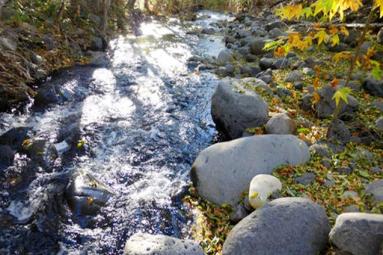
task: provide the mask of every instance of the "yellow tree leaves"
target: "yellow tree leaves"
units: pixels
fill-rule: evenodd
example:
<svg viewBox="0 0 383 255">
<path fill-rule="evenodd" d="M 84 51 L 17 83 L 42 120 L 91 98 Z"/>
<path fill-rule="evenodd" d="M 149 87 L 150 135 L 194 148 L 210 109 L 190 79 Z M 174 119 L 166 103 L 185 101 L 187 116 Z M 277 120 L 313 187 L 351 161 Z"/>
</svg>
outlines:
<svg viewBox="0 0 383 255">
<path fill-rule="evenodd" d="M 302 4 L 298 4 L 296 5 L 289 5 L 285 7 L 277 9 L 277 15 L 284 19 L 290 20 L 294 19 L 298 19 L 304 14 L 303 12 L 303 8 Z"/>
<path fill-rule="evenodd" d="M 382 18 L 383 16 L 383 0 L 375 0 L 374 3 L 374 7 L 379 9 L 380 13 L 380 18 Z"/>
</svg>

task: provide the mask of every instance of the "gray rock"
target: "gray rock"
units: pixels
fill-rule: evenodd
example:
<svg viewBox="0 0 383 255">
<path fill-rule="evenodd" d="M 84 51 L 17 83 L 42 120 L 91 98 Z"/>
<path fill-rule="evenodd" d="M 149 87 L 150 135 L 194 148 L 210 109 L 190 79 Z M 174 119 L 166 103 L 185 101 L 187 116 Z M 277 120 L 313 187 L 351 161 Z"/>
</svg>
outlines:
<svg viewBox="0 0 383 255">
<path fill-rule="evenodd" d="M 285 79 L 285 82 L 297 82 L 302 80 L 303 76 L 303 75 L 300 71 L 296 70 L 291 72 L 290 72 Z"/>
<path fill-rule="evenodd" d="M 315 71 L 311 68 L 307 67 L 304 67 L 302 71 L 304 74 L 311 76 L 315 75 Z"/>
<path fill-rule="evenodd" d="M 212 98 L 212 116 L 219 129 L 220 129 L 231 138 L 236 138 L 241 137 L 243 132 L 248 128 L 261 126 L 267 122 L 268 116 L 268 106 L 262 98 L 254 92 L 243 87 L 237 82 L 237 89 L 232 85 L 233 81 L 226 79 L 218 85 L 216 90 Z"/>
<path fill-rule="evenodd" d="M 379 250 L 383 240 L 383 215 L 362 213 L 343 213 L 337 217 L 335 225 L 331 231 L 329 236 L 332 243 L 340 250 L 349 254 L 356 255 L 375 255 L 379 254 Z"/>
<path fill-rule="evenodd" d="M 335 89 L 329 86 L 326 86 L 318 90 L 318 94 L 320 95 L 320 100 L 318 104 L 316 106 L 316 112 L 318 117 L 321 118 L 326 118 L 331 116 L 334 112 L 336 108 L 335 99 L 334 101 L 333 97 L 336 91 Z M 353 96 L 349 95 L 348 98 L 348 104 L 342 101 L 340 103 L 340 111 L 339 116 L 343 118 L 348 117 L 352 117 L 354 112 L 358 110 L 359 104 L 358 102 Z"/>
<path fill-rule="evenodd" d="M 331 151 L 327 144 L 319 143 L 321 144 L 317 143 L 310 146 L 310 152 L 315 155 L 317 155 L 321 157 L 327 157 L 331 156 Z"/>
<path fill-rule="evenodd" d="M 383 112 L 383 100 L 379 99 L 377 99 L 373 101 L 372 106 L 382 112 Z"/>
<path fill-rule="evenodd" d="M 44 35 L 43 40 L 44 45 L 47 50 L 51 50 L 55 49 L 57 45 L 56 42 L 52 37 L 53 36 L 48 35 Z"/>
<path fill-rule="evenodd" d="M 343 209 L 344 214 L 345 213 L 358 212 L 360 211 L 358 206 L 356 205 L 350 205 L 346 207 Z"/>
<path fill-rule="evenodd" d="M 228 64 L 233 61 L 233 54 L 231 50 L 225 49 L 220 52 L 217 58 L 217 63 L 220 65 L 224 65 Z"/>
<path fill-rule="evenodd" d="M 194 185 L 202 197 L 217 204 L 229 203 L 234 206 L 240 201 L 241 194 L 248 189 L 251 179 L 258 174 L 271 174 L 275 168 L 284 164 L 296 165 L 306 162 L 310 157 L 307 145 L 296 137 L 291 135 L 264 135 L 243 138 L 227 142 L 215 144 L 202 151 L 198 156 L 193 165 L 191 174 Z"/>
<path fill-rule="evenodd" d="M 74 212 L 75 214 L 82 215 L 95 215 L 99 210 L 102 206 L 104 206 L 113 194 L 113 192 L 105 185 L 98 180 L 94 176 L 84 171 L 82 171 L 75 174 L 69 183 L 66 189 L 65 193 L 65 197 L 70 207 Z"/>
<path fill-rule="evenodd" d="M 353 191 L 345 191 L 342 195 L 341 197 L 344 199 L 355 199 L 359 198 L 359 194 L 357 192 Z"/>
<path fill-rule="evenodd" d="M 383 131 L 383 117 L 381 117 L 377 119 L 375 124 L 377 129 L 381 131 Z"/>
<path fill-rule="evenodd" d="M 249 214 L 248 210 L 242 205 L 238 205 L 230 215 L 230 220 L 235 223 L 237 223 L 243 219 L 244 218 L 248 216 Z"/>
<path fill-rule="evenodd" d="M 10 146 L 6 145 L 0 145 L 0 170 L 2 165 L 6 167 L 12 165 L 15 155 L 15 153 Z"/>
<path fill-rule="evenodd" d="M 350 131 L 343 121 L 342 121 L 338 119 L 332 121 L 328 129 L 327 136 L 328 139 L 335 140 L 340 142 L 344 144 L 349 142 L 351 138 L 351 133 Z"/>
<path fill-rule="evenodd" d="M 41 65 L 44 61 L 44 59 L 39 55 L 35 53 L 32 53 L 32 57 L 31 58 L 33 63 L 37 65 Z"/>
<path fill-rule="evenodd" d="M 276 94 L 280 97 L 282 98 L 291 96 L 292 94 L 292 92 L 288 89 L 284 87 L 278 86 L 276 90 Z"/>
<path fill-rule="evenodd" d="M 370 49 L 372 46 L 372 42 L 369 41 L 365 41 L 361 46 L 360 50 L 362 54 L 366 54 L 369 48 Z"/>
<path fill-rule="evenodd" d="M 370 94 L 374 96 L 376 96 L 383 97 L 383 80 L 381 80 L 379 81 L 373 78 L 368 78 L 364 81 L 363 86 L 363 88 Z"/>
<path fill-rule="evenodd" d="M 89 51 L 86 53 L 90 55 L 90 64 L 97 67 L 105 66 L 108 64 L 109 60 L 107 55 L 105 52 L 97 51 Z"/>
<path fill-rule="evenodd" d="M 7 145 L 11 147 L 14 150 L 20 151 L 22 149 L 22 145 L 24 141 L 28 138 L 28 134 L 29 128 L 25 127 L 16 127 L 18 128 L 13 128 L 9 130 L 0 136 L 0 144 L 3 145 Z"/>
<path fill-rule="evenodd" d="M 103 38 L 95 36 L 91 39 L 90 47 L 89 50 L 94 51 L 103 51 L 105 49 L 104 42 Z"/>
<path fill-rule="evenodd" d="M 241 67 L 240 68 L 240 72 L 243 76 L 250 77 L 254 77 L 259 73 L 261 72 L 260 68 L 255 66 L 252 66 L 246 65 Z"/>
<path fill-rule="evenodd" d="M 376 167 L 372 167 L 370 170 L 372 173 L 377 174 L 383 173 L 383 169 L 378 166 L 374 166 Z"/>
<path fill-rule="evenodd" d="M 378 203 L 383 201 L 383 179 L 381 179 L 372 182 L 366 186 L 366 190 L 365 192 L 372 195 L 374 202 Z"/>
<path fill-rule="evenodd" d="M 17 42 L 9 38 L 4 37 L 0 37 L 0 48 L 2 48 L 6 50 L 12 51 L 16 51 L 18 44 L 17 46 Z"/>
<path fill-rule="evenodd" d="M 340 167 L 338 168 L 337 168 L 334 170 L 340 174 L 345 175 L 350 175 L 353 171 L 353 169 L 349 167 Z"/>
<path fill-rule="evenodd" d="M 273 58 L 261 58 L 259 64 L 259 65 L 262 70 L 266 70 L 270 68 L 272 69 L 276 69 L 274 63 L 275 63 L 275 59 Z"/>
<path fill-rule="evenodd" d="M 298 255 L 319 254 L 326 246 L 329 229 L 329 223 L 325 211 L 322 207 L 307 199 L 301 198 L 279 198 L 267 204 L 262 208 L 255 211 L 236 225 L 229 234 L 223 246 L 223 255 L 249 255 L 253 254 L 272 255 L 278 254 L 291 255 Z"/>
<path fill-rule="evenodd" d="M 251 53 L 257 55 L 261 55 L 265 53 L 266 53 L 263 49 L 265 45 L 268 41 L 267 39 L 261 38 L 256 38 L 249 44 Z"/>
<path fill-rule="evenodd" d="M 278 28 L 273 28 L 273 29 L 269 31 L 269 37 L 273 39 L 275 39 L 281 36 L 285 36 L 288 34 L 286 33 L 280 29 Z"/>
<path fill-rule="evenodd" d="M 271 22 L 265 25 L 265 29 L 268 31 L 269 31 L 276 28 L 283 30 L 287 30 L 288 29 L 288 25 L 285 23 L 281 21 L 273 21 L 275 22 Z"/>
<path fill-rule="evenodd" d="M 383 44 L 383 28 L 381 28 L 377 35 L 377 42 L 381 44 Z"/>
<path fill-rule="evenodd" d="M 127 241 L 125 245 L 124 254 L 127 255 L 202 255 L 204 254 L 202 249 L 197 242 L 190 240 L 183 240 L 163 235 L 154 235 L 142 233 L 137 233 L 130 237 Z"/>
<path fill-rule="evenodd" d="M 272 117 L 267 123 L 265 127 L 268 134 L 294 134 L 296 131 L 296 124 L 294 120 L 290 118 L 287 114 L 281 113 Z"/>
<path fill-rule="evenodd" d="M 305 186 L 308 185 L 312 184 L 314 181 L 316 177 L 315 173 L 309 172 L 308 173 L 304 173 L 304 174 L 296 178 L 295 179 L 296 182 Z"/>
</svg>

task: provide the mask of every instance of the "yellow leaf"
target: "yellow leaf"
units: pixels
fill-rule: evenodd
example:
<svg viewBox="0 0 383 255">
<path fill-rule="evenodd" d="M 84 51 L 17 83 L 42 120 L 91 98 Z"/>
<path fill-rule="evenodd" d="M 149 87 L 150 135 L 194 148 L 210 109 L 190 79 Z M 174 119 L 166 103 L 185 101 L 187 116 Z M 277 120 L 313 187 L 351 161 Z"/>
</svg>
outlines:
<svg viewBox="0 0 383 255">
<path fill-rule="evenodd" d="M 339 44 L 340 40 L 339 36 L 337 35 L 339 34 L 334 34 L 336 35 L 332 36 L 331 40 L 332 42 L 332 46 L 335 46 Z"/>
<path fill-rule="evenodd" d="M 382 18 L 383 16 L 383 0 L 375 0 L 374 4 L 375 8 L 379 8 L 380 12 L 380 18 Z"/>
<path fill-rule="evenodd" d="M 348 29 L 344 26 L 343 25 L 340 29 L 340 32 L 344 35 L 348 37 L 349 36 L 349 32 Z"/>
<path fill-rule="evenodd" d="M 277 9 L 276 14 L 279 16 L 284 19 L 290 20 L 301 17 L 303 13 L 303 8 L 302 4 L 298 4 L 296 5 L 290 5 Z"/>
<path fill-rule="evenodd" d="M 320 31 L 315 34 L 314 39 L 315 37 L 318 41 L 318 45 L 320 45 L 325 41 L 327 41 L 328 36 L 326 32 L 325 33 L 324 29 L 321 29 Z"/>
<path fill-rule="evenodd" d="M 344 51 L 340 52 L 334 55 L 332 59 L 337 63 L 341 60 L 344 59 L 351 59 L 351 52 L 347 51 Z"/>
</svg>

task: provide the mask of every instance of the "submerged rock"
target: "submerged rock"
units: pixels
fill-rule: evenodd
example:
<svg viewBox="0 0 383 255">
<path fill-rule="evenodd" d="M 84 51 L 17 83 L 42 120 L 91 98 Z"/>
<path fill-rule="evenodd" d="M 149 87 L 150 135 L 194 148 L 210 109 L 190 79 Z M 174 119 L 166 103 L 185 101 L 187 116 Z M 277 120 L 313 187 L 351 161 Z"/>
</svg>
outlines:
<svg viewBox="0 0 383 255">
<path fill-rule="evenodd" d="M 190 240 L 183 240 L 163 235 L 154 235 L 142 233 L 137 233 L 130 237 L 127 241 L 125 245 L 124 254 L 127 255 L 203 255 L 204 253 L 202 249 L 197 242 Z"/>
<path fill-rule="evenodd" d="M 101 207 L 105 205 L 113 193 L 107 186 L 103 184 L 90 174 L 85 172 L 81 171 L 74 176 L 68 185 L 65 192 L 68 203 L 71 208 L 76 214 L 83 215 L 93 215 L 97 213 Z"/>
<path fill-rule="evenodd" d="M 236 83 L 237 87 L 232 86 L 233 80 L 225 80 L 219 84 L 212 98 L 212 116 L 219 129 L 220 129 L 231 138 L 236 138 L 241 137 L 243 132 L 248 128 L 261 126 L 261 125 L 265 124 L 268 118 L 268 104 L 255 92 L 245 88 L 240 83 Z M 258 81 L 263 84 L 263 81 Z"/>
<path fill-rule="evenodd" d="M 223 255 L 236 255 L 240 254 L 247 255 L 255 254 L 272 255 L 278 254 L 291 255 L 298 255 L 319 254 L 326 247 L 328 235 L 330 229 L 325 209 L 310 200 L 302 198 L 279 198 L 267 204 L 262 208 L 255 211 L 236 225 L 229 234 L 223 246 Z"/>
<path fill-rule="evenodd" d="M 383 241 L 383 215 L 362 213 L 343 213 L 337 217 L 335 225 L 331 231 L 329 236 L 332 243 L 340 250 L 348 254 L 357 255 L 378 255 Z"/>
<path fill-rule="evenodd" d="M 29 128 L 25 127 L 16 127 L 18 128 L 13 128 L 9 130 L 0 136 L 0 144 L 10 146 L 13 150 L 17 150 L 18 151 L 22 149 L 22 145 L 24 141 L 24 140 L 28 138 L 28 134 Z"/>
<path fill-rule="evenodd" d="M 259 136 L 246 137 L 228 142 L 215 144 L 202 151 L 198 156 L 193 165 L 191 174 L 194 185 L 201 196 L 206 199 L 217 204 L 229 203 L 234 206 L 239 202 L 243 192 L 248 190 L 252 178 L 259 174 L 271 174 L 275 168 L 285 164 L 297 165 L 308 161 L 310 157 L 308 148 L 306 144 L 294 136 L 290 135 L 263 135 Z"/>
</svg>

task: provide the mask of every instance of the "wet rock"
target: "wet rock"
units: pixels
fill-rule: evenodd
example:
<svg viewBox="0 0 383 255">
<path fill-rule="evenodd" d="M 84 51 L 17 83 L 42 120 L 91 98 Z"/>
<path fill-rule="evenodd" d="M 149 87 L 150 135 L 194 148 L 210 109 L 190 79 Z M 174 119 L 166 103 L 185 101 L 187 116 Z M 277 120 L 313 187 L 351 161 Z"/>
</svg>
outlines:
<svg viewBox="0 0 383 255">
<path fill-rule="evenodd" d="M 317 143 L 310 146 L 310 152 L 315 155 L 317 155 L 321 157 L 327 157 L 331 156 L 331 151 L 327 144 L 319 143 L 321 144 Z"/>
<path fill-rule="evenodd" d="M 279 86 L 278 88 L 277 86 L 276 93 L 277 95 L 282 98 L 291 96 L 292 94 L 292 92 L 288 89 L 284 87 Z"/>
<path fill-rule="evenodd" d="M 329 236 L 331 241 L 340 251 L 355 255 L 374 255 L 378 254 L 383 240 L 383 215 L 362 213 L 343 213 L 337 217 L 335 225 L 332 229 Z"/>
<path fill-rule="evenodd" d="M 304 173 L 304 174 L 300 176 L 295 178 L 295 180 L 296 182 L 305 186 L 309 185 L 313 183 L 316 177 L 315 173 L 309 172 L 308 173 Z"/>
<path fill-rule="evenodd" d="M 325 210 L 317 204 L 307 199 L 301 198 L 279 198 L 267 204 L 262 208 L 255 211 L 236 225 L 229 234 L 224 244 L 223 251 L 223 255 L 253 254 L 255 250 L 258 254 L 271 255 L 278 254 L 293 255 L 319 254 L 326 247 L 327 241 L 327 236 L 330 229 Z"/>
<path fill-rule="evenodd" d="M 296 131 L 296 124 L 294 120 L 290 118 L 287 114 L 283 113 L 281 113 L 272 117 L 267 123 L 265 127 L 268 134 L 294 134 Z"/>
<path fill-rule="evenodd" d="M 91 39 L 90 47 L 89 50 L 94 51 L 102 51 L 106 48 L 104 42 L 103 38 L 95 36 Z"/>
<path fill-rule="evenodd" d="M 220 65 L 225 65 L 233 61 L 233 54 L 231 50 L 225 49 L 220 52 L 217 58 L 217 63 Z"/>
<path fill-rule="evenodd" d="M 261 174 L 257 175 L 251 180 L 249 190 L 249 202 L 251 206 L 255 209 L 257 209 L 263 207 L 266 202 L 271 195 L 272 194 L 281 190 L 282 188 L 282 184 L 279 179 L 271 175 L 264 174 Z"/>
<path fill-rule="evenodd" d="M 383 179 L 381 179 L 372 182 L 366 186 L 366 188 L 365 192 L 368 194 L 372 195 L 374 202 L 377 203 L 383 202 Z"/>
<path fill-rule="evenodd" d="M 370 94 L 374 96 L 376 96 L 383 97 L 383 80 L 381 80 L 379 81 L 373 78 L 368 78 L 364 81 L 363 86 L 363 88 Z"/>
<path fill-rule="evenodd" d="M 10 146 L 12 150 L 20 151 L 22 149 L 22 145 L 24 141 L 28 138 L 28 134 L 29 128 L 25 127 L 16 127 L 18 128 L 13 128 L 9 130 L 0 136 L 0 144 L 2 145 L 6 145 Z"/>
<path fill-rule="evenodd" d="M 300 71 L 296 70 L 291 72 L 290 72 L 285 79 L 285 82 L 297 82 L 302 80 L 303 76 L 303 75 Z"/>
<path fill-rule="evenodd" d="M 6 145 L 0 145 L 0 165 L 0 169 L 2 168 L 1 166 L 3 166 L 7 167 L 11 165 L 12 165 L 15 155 L 15 153 L 10 146 Z"/>
<path fill-rule="evenodd" d="M 57 158 L 57 154 L 55 150 L 53 145 L 47 140 L 43 138 L 35 138 L 23 143 L 23 147 L 27 154 L 33 161 L 38 163 L 39 164 L 43 167 L 48 169 L 52 167 L 56 158 Z"/>
<path fill-rule="evenodd" d="M 237 83 L 237 88 L 232 86 L 233 80 L 225 80 L 219 84 L 212 98 L 212 116 L 219 129 L 220 129 L 231 138 L 237 138 L 242 136 L 242 134 L 247 128 L 260 126 L 266 123 L 268 116 L 268 107 L 265 101 L 258 95 L 254 92 L 242 87 L 240 83 Z"/>
<path fill-rule="evenodd" d="M 103 184 L 93 176 L 85 171 L 82 171 L 75 174 L 70 182 L 67 187 L 65 192 L 65 196 L 71 209 L 78 215 L 93 215 L 97 214 L 100 208 L 105 205 L 113 193 L 107 186 Z"/>
<path fill-rule="evenodd" d="M 201 31 L 202 34 L 209 34 L 210 35 L 215 33 L 216 32 L 214 28 L 210 27 L 208 28 L 203 28 Z"/>
<path fill-rule="evenodd" d="M 44 83 L 37 91 L 37 93 L 35 97 L 35 105 L 38 106 L 45 106 L 51 104 L 55 104 L 59 102 L 60 102 L 60 97 L 59 90 L 54 84 L 50 83 Z"/>
<path fill-rule="evenodd" d="M 59 143 L 57 143 L 53 145 L 55 149 L 58 156 L 60 156 L 66 152 L 70 150 L 71 147 L 65 140 Z"/>
<path fill-rule="evenodd" d="M 304 163 L 310 158 L 308 148 L 305 143 L 294 136 L 290 135 L 262 135 L 242 138 L 228 142 L 220 143 L 211 146 L 201 152 L 198 156 L 193 165 L 191 174 L 194 185 L 202 197 L 217 204 L 229 203 L 234 206 L 239 202 L 242 192 L 247 191 L 252 177 L 261 174 L 271 174 L 274 169 L 281 165 L 286 164 L 294 165 Z"/>
<path fill-rule="evenodd" d="M 2 48 L 6 50 L 12 51 L 16 51 L 16 50 L 18 46 L 17 42 L 9 38 L 4 37 L 0 37 L 0 48 Z"/>
<path fill-rule="evenodd" d="M 125 245 L 124 254 L 129 255 L 203 255 L 204 253 L 202 249 L 197 242 L 190 240 L 183 240 L 163 235 L 154 235 L 142 233 L 137 233 L 130 237 L 127 241 Z"/>
<path fill-rule="evenodd" d="M 345 144 L 349 142 L 351 138 L 351 133 L 349 129 L 345 124 L 344 122 L 338 119 L 332 121 L 328 129 L 327 136 L 328 139 L 335 140 Z"/>
<path fill-rule="evenodd" d="M 88 51 L 87 54 L 90 55 L 90 64 L 94 66 L 99 67 L 107 66 L 109 61 L 107 54 L 105 52 L 97 51 Z M 196 64 L 195 68 L 197 66 Z"/>
</svg>

